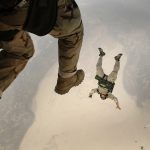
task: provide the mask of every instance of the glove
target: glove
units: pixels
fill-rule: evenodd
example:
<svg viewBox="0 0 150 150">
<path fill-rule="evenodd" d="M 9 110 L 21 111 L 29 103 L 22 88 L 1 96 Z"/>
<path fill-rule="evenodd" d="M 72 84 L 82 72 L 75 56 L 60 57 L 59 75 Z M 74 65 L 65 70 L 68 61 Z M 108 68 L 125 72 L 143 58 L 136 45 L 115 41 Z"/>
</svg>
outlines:
<svg viewBox="0 0 150 150">
<path fill-rule="evenodd" d="M 117 109 L 121 110 L 121 107 L 120 106 L 116 106 L 116 110 Z"/>
<path fill-rule="evenodd" d="M 92 98 L 92 95 L 89 95 L 90 98 Z"/>
</svg>

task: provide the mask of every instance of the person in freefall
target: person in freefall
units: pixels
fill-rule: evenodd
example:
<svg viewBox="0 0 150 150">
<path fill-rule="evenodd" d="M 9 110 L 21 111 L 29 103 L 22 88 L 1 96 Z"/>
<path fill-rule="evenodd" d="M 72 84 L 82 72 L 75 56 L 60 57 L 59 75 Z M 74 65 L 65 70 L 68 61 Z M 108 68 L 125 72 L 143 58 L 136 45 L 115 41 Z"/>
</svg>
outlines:
<svg viewBox="0 0 150 150">
<path fill-rule="evenodd" d="M 115 61 L 115 64 L 112 72 L 108 75 L 105 74 L 102 67 L 102 59 L 104 55 L 105 57 L 105 52 L 100 48 L 99 47 L 99 52 L 100 52 L 98 61 L 96 67 L 96 74 L 95 79 L 99 80 L 98 81 L 98 88 L 92 89 L 90 93 L 89 92 L 89 97 L 92 98 L 92 96 L 94 93 L 98 93 L 99 94 L 101 99 L 103 100 L 107 100 L 105 99 L 109 98 L 115 102 L 116 103 L 116 107 L 117 109 L 121 109 L 119 103 L 118 99 L 112 94 L 114 86 L 115 86 L 115 82 L 117 78 L 118 73 L 120 66 L 120 59 L 122 55 L 120 52 L 117 56 L 114 57 Z"/>
</svg>

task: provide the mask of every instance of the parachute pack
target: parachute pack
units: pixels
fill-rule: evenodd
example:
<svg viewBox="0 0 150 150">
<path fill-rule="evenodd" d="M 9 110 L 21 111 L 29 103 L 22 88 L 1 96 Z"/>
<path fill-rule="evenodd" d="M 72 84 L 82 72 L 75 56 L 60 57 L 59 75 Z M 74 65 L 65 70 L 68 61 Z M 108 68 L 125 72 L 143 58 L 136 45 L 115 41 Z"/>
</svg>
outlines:
<svg viewBox="0 0 150 150">
<path fill-rule="evenodd" d="M 27 18 L 24 25 L 24 30 L 35 34 L 41 36 L 48 34 L 52 29 L 56 22 L 57 14 L 57 0 L 29 0 L 29 9 L 28 13 Z"/>
<path fill-rule="evenodd" d="M 23 1 L 27 1 L 29 5 L 29 7 L 26 19 L 24 24 L 23 29 L 27 31 L 35 34 L 41 36 L 48 34 L 52 29 L 56 22 L 57 16 L 57 0 L 0 0 L 0 13 L 10 12 L 11 14 L 11 10 L 13 10 L 16 6 L 20 6 L 20 5 Z"/>
<path fill-rule="evenodd" d="M 107 75 L 103 74 L 105 75 L 102 77 L 101 77 L 97 75 L 95 77 L 96 80 L 98 80 L 98 85 L 101 87 L 108 89 L 109 90 L 107 91 L 112 93 L 115 83 L 113 83 L 107 80 Z"/>
</svg>

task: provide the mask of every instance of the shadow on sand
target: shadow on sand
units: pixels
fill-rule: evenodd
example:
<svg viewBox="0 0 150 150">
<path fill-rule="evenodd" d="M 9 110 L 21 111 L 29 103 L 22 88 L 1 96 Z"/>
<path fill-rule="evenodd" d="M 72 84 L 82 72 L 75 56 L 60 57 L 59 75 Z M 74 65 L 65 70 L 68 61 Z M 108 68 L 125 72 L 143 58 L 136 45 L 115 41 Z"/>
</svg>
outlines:
<svg viewBox="0 0 150 150">
<path fill-rule="evenodd" d="M 57 50 L 56 46 L 57 42 L 44 37 L 43 39 L 39 39 L 39 43 L 38 47 L 39 51 L 37 56 L 33 58 L 31 58 L 35 60 L 29 62 L 27 66 L 14 82 L 3 95 L 3 99 L 0 102 L 0 150 L 18 150 L 22 140 L 27 131 L 30 127 L 34 121 L 35 115 L 34 117 L 34 112 L 32 112 L 32 105 L 33 99 L 38 89 L 39 84 L 40 82 L 51 67 L 57 60 Z"/>
</svg>

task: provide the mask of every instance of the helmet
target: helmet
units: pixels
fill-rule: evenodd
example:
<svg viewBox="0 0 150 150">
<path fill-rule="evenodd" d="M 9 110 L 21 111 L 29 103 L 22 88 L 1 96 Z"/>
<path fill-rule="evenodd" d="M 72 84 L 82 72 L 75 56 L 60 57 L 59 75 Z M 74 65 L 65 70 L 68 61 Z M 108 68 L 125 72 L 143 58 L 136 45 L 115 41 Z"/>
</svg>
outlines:
<svg viewBox="0 0 150 150">
<path fill-rule="evenodd" d="M 103 101 L 104 100 L 107 98 L 108 94 L 104 94 L 100 93 L 100 97 Z"/>
</svg>

